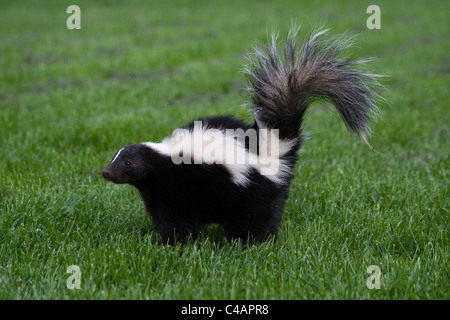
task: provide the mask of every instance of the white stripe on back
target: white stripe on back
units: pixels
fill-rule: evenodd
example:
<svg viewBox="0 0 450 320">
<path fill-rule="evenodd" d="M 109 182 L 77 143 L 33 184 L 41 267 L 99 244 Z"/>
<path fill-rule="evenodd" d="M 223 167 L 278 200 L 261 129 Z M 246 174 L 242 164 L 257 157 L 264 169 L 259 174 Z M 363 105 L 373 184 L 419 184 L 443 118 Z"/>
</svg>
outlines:
<svg viewBox="0 0 450 320">
<path fill-rule="evenodd" d="M 285 183 L 285 176 L 290 174 L 291 170 L 287 161 L 282 159 L 295 145 L 297 139 L 289 140 L 283 140 L 278 138 L 278 133 L 275 135 L 271 132 L 260 135 L 259 155 L 245 148 L 244 144 L 236 139 L 234 135 L 228 133 L 218 129 L 205 128 L 196 124 L 193 131 L 185 129 L 177 129 L 160 143 L 148 142 L 142 144 L 155 150 L 164 155 L 171 157 L 175 164 L 185 163 L 186 164 L 198 164 L 202 163 L 209 164 L 219 164 L 224 166 L 231 175 L 231 178 L 234 183 L 241 186 L 247 186 L 250 182 L 248 175 L 253 168 L 258 170 L 264 176 L 276 183 L 281 184 Z"/>
</svg>

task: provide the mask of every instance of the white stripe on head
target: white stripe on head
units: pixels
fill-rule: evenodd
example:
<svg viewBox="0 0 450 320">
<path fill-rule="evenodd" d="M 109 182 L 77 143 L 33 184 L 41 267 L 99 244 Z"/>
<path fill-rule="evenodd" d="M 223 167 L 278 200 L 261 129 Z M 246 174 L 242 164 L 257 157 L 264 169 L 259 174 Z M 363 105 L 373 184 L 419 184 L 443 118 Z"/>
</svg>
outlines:
<svg viewBox="0 0 450 320">
<path fill-rule="evenodd" d="M 120 154 L 124 149 L 125 148 L 121 148 L 116 154 L 112 161 L 109 163 L 111 164 L 117 159 Z"/>
</svg>

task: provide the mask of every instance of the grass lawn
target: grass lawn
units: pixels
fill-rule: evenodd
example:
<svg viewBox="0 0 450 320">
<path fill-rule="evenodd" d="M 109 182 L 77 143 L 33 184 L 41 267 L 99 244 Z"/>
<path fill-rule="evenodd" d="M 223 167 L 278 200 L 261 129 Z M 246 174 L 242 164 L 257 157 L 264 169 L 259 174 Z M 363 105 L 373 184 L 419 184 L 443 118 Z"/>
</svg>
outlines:
<svg viewBox="0 0 450 320">
<path fill-rule="evenodd" d="M 449 181 L 450 128 L 449 95 L 450 82 L 449 1 L 210 1 L 52 1 L 2 1 L 0 10 L 0 299 L 449 299 Z M 250 247 L 227 243 L 217 225 L 206 228 L 196 242 L 172 247 L 161 244 L 136 190 L 129 186 L 119 186 L 105 181 L 99 173 L 121 146 L 144 141 L 159 141 L 175 129 L 201 115 L 230 114 L 251 121 L 249 111 L 242 107 L 246 80 L 241 68 L 245 55 L 257 41 L 266 42 L 268 32 L 276 31 L 284 39 L 292 21 L 302 24 L 301 35 L 324 23 L 333 33 L 359 34 L 350 57 L 373 56 L 379 58 L 371 64 L 374 71 L 388 76 L 380 93 L 387 101 L 379 104 L 383 116 L 373 125 L 372 150 L 347 131 L 337 113 L 328 112 L 329 106 L 317 104 L 307 112 L 306 126 L 311 138 L 305 142 L 277 238 Z M 381 7 L 381 30 L 368 30 L 366 8 L 372 3 Z M 81 30 L 66 29 L 67 7 L 76 3 L 81 9 Z M 69 290 L 66 285 L 69 265 L 78 265 L 81 271 L 81 289 Z M 380 289 L 369 290 L 366 284 L 371 264 L 380 267 Z"/>
</svg>

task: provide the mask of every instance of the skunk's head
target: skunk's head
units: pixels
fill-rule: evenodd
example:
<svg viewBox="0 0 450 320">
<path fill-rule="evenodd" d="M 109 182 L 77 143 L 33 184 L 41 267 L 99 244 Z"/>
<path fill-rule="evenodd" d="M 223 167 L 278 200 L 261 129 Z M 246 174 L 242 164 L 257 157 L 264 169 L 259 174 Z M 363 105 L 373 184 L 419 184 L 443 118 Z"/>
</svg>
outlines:
<svg viewBox="0 0 450 320">
<path fill-rule="evenodd" d="M 147 178 L 152 168 L 152 157 L 155 155 L 152 149 L 142 144 L 135 144 L 121 148 L 115 155 L 112 160 L 102 172 L 104 178 L 118 184 L 124 184 L 124 183 L 136 185 Z"/>
</svg>

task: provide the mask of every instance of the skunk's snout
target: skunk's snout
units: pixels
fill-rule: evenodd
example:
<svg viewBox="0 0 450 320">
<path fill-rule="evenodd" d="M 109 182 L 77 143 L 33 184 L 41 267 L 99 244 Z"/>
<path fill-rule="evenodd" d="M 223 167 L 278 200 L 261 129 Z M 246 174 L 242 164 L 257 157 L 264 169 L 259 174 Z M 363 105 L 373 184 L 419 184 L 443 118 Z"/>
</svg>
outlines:
<svg viewBox="0 0 450 320">
<path fill-rule="evenodd" d="M 106 179 L 109 179 L 110 177 L 110 172 L 105 168 L 106 169 L 102 170 L 103 177 Z"/>
<path fill-rule="evenodd" d="M 112 168 L 108 165 L 106 168 L 102 170 L 102 174 L 105 179 L 114 183 L 119 184 L 128 183 L 128 176 L 123 174 L 120 170 L 117 170 L 117 168 Z"/>
</svg>

